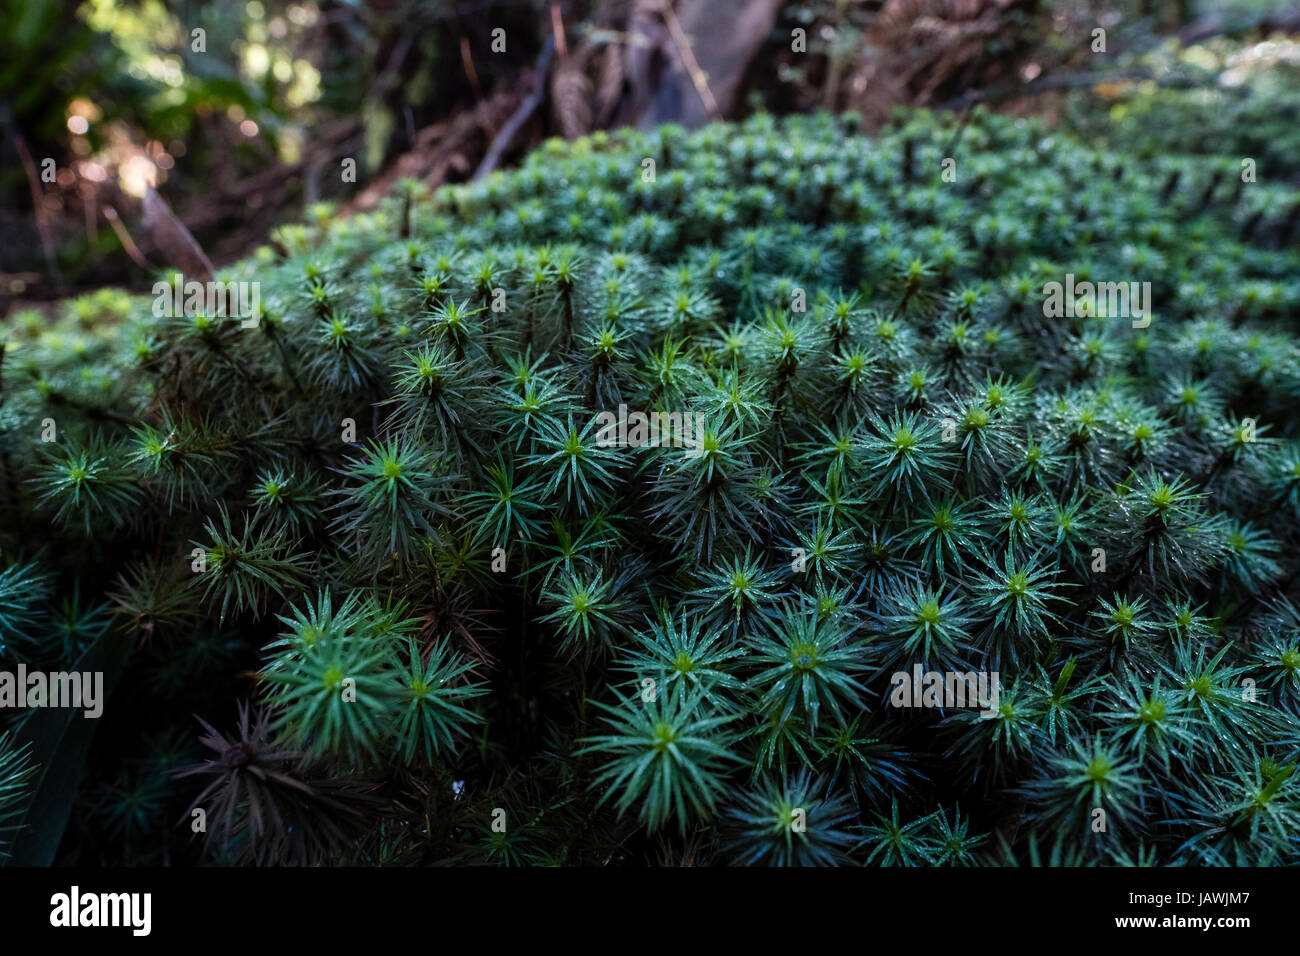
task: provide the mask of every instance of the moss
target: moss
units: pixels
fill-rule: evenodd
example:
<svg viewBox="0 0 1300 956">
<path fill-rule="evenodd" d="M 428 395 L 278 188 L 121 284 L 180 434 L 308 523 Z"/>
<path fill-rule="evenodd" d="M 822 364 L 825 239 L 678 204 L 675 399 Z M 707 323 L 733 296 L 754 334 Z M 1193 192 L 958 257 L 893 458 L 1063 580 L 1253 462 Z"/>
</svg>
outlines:
<svg viewBox="0 0 1300 956">
<path fill-rule="evenodd" d="M 98 298 L 49 335 L 18 315 L 3 368 L 0 605 L 5 661 L 68 668 L 101 627 L 52 627 L 42 610 L 73 592 L 111 602 L 113 639 L 137 647 L 97 745 L 112 765 L 134 758 L 135 727 L 176 734 L 196 712 L 219 722 L 249 693 L 265 708 L 209 747 L 240 746 L 320 797 L 284 808 L 311 840 L 250 828 L 232 767 L 199 764 L 236 804 L 203 851 L 176 834 L 170 859 L 571 862 L 691 856 L 715 862 L 997 863 L 1056 839 L 1074 863 L 1161 862 L 1295 862 L 1296 784 L 1283 775 L 1300 710 L 1294 645 L 1300 614 L 1289 602 L 1300 516 L 1295 474 L 1300 253 L 1275 241 L 1296 193 L 1274 182 L 1210 189 L 1223 170 L 1187 157 L 1116 154 L 1032 123 L 975 112 L 950 180 L 942 163 L 954 129 L 926 113 L 872 140 L 828 115 L 549 142 L 517 170 L 430 193 L 410 189 L 352 220 L 323 205 L 220 278 L 259 284 L 256 314 L 155 315 L 149 299 Z M 891 707 L 891 677 L 914 669 L 997 674 L 991 706 Z M 1105 296 L 1048 308 L 1049 283 L 1150 283 L 1149 311 L 1109 316 Z M 99 833 L 88 794 L 68 835 L 108 859 L 148 860 L 150 851 Z M 994 834 L 1012 807 L 1027 838 L 1014 850 Z M 163 789 L 178 813 L 196 794 L 184 777 Z M 400 775 L 377 799 L 364 781 Z M 1274 197 L 1257 222 L 1254 189 Z"/>
</svg>

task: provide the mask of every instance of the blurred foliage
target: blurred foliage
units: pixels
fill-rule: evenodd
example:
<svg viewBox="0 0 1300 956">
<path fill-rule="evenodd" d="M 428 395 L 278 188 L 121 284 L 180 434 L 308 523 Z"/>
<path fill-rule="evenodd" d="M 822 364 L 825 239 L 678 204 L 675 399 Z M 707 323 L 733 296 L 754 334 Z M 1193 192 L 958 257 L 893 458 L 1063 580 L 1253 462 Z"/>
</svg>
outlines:
<svg viewBox="0 0 1300 956">
<path fill-rule="evenodd" d="M 1260 175 L 1300 182 L 1300 124 L 1300 43 L 1280 37 L 1248 45 L 1220 38 L 1187 49 L 1170 44 L 1136 60 L 1167 75 L 1177 72 L 1185 78 L 1186 86 L 1160 86 L 1151 81 L 1128 83 L 1068 100 L 1067 121 L 1098 143 L 1124 151 L 1143 161 L 1176 153 L 1201 156 L 1222 155 L 1255 159 Z"/>
<path fill-rule="evenodd" d="M 475 84 L 486 87 L 532 59 L 536 48 L 536 3 L 520 0 L 481 4 L 463 17 L 453 4 L 394 0 L 361 3 L 332 0 L 266 0 L 194 2 L 151 0 L 89 0 L 72 6 L 52 0 L 0 0 L 6 52 L 0 72 L 0 119 L 5 133 L 0 174 L 0 224 L 23 237 L 0 253 L 0 272 L 45 269 L 38 230 L 52 237 L 59 266 L 73 282 L 104 281 L 128 267 L 122 241 L 100 216 L 100 206 L 115 206 L 127 222 L 134 219 L 145 181 L 158 187 L 188 223 L 194 210 L 229 193 L 247 199 L 247 208 L 286 206 L 280 216 L 319 198 L 331 198 L 344 188 L 339 176 L 322 176 L 310 167 L 332 157 L 317 154 L 316 138 L 333 123 L 357 123 L 361 133 L 345 141 L 364 181 L 410 144 L 411 132 L 474 100 Z M 60 171 L 58 187 L 43 185 L 44 223 L 32 216 L 31 180 L 46 157 L 54 157 Z M 232 230 L 215 215 L 200 216 L 196 234 L 204 245 Z M 490 30 L 497 24 L 511 31 L 511 58 L 489 56 Z M 279 166 L 285 173 L 262 189 L 240 192 L 238 186 Z M 472 84 L 462 61 L 462 36 L 479 55 Z"/>
</svg>

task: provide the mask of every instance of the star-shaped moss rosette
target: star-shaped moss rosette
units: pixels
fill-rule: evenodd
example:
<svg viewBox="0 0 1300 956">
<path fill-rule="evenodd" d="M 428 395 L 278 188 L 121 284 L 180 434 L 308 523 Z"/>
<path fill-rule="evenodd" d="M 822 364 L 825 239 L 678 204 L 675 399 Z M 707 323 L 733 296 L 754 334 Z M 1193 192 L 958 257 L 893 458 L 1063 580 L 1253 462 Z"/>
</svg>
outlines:
<svg viewBox="0 0 1300 956">
<path fill-rule="evenodd" d="M 975 110 L 958 140 L 952 120 L 923 113 L 869 138 L 850 114 L 624 132 L 544 145 L 515 170 L 431 192 L 410 189 L 351 219 L 324 205 L 216 279 L 258 285 L 257 309 L 156 314 L 148 298 L 86 296 L 50 328 L 23 314 L 6 321 L 0 437 L 0 630 L 4 667 L 70 668 L 89 647 L 132 648 L 96 748 L 129 762 L 140 733 L 193 734 L 192 712 L 220 722 L 239 698 L 261 707 L 230 737 L 206 727 L 207 776 L 222 792 L 220 839 L 173 838 L 172 859 L 350 862 L 631 862 L 961 864 L 1049 859 L 1077 863 L 1294 863 L 1300 613 L 1294 603 L 1300 523 L 1299 251 L 1286 239 L 1296 191 L 1263 175 L 1236 188 L 1231 160 L 1117 151 L 1059 130 Z M 198 793 L 134 766 L 78 797 L 68 838 L 96 844 L 97 859 L 136 859 L 134 830 L 93 827 L 95 793 L 142 793 L 179 813 Z M 290 807 L 313 838 L 289 846 L 249 814 Z M 996 702 L 952 697 L 969 681 L 992 679 Z M 6 795 L 28 784 L 21 761 L 6 750 Z M 268 769 L 244 791 L 239 746 Z"/>
</svg>

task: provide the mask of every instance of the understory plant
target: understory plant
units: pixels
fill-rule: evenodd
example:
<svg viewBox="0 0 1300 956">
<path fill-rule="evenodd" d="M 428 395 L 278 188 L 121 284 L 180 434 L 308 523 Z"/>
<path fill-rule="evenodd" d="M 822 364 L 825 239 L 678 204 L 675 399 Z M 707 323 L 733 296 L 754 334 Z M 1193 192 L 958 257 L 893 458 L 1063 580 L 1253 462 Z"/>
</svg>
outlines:
<svg viewBox="0 0 1300 956">
<path fill-rule="evenodd" d="M 850 113 L 623 132 L 548 143 L 513 170 L 431 192 L 410 181 L 371 212 L 347 217 L 324 205 L 215 279 L 259 287 L 251 313 L 199 297 L 162 308 L 145 296 L 108 315 L 80 308 L 50 324 L 22 314 L 4 321 L 0 373 L 0 671 L 101 671 L 109 684 L 102 718 L 73 721 L 87 747 L 38 726 L 50 711 L 0 709 L 0 850 L 23 862 L 598 865 L 978 865 L 1062 859 L 1079 865 L 1300 863 L 1300 623 L 1295 580 L 1300 568 L 1300 278 L 1295 189 L 1209 158 L 1115 153 L 1040 123 L 974 111 L 964 123 L 916 112 L 869 138 Z M 33 768 L 80 782 L 70 808 L 35 799 Z"/>
</svg>

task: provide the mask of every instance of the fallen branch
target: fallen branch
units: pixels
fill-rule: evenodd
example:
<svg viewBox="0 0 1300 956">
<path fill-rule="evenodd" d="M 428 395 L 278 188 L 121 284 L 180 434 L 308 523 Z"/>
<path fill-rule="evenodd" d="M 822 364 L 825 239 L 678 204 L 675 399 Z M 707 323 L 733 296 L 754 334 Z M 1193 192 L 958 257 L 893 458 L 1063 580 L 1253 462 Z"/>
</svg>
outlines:
<svg viewBox="0 0 1300 956">
<path fill-rule="evenodd" d="M 33 204 L 34 219 L 47 266 L 58 287 L 62 288 L 64 284 L 63 277 L 56 259 L 45 210 L 42 200 L 43 196 L 35 164 L 22 135 L 5 108 L 5 124 L 23 166 Z"/>
<path fill-rule="evenodd" d="M 546 39 L 535 65 L 533 88 L 492 142 L 482 161 L 471 178 L 471 182 L 479 181 L 494 170 L 520 128 L 538 108 L 545 96 L 547 72 L 555 49 L 554 35 Z"/>
<path fill-rule="evenodd" d="M 687 72 L 710 118 L 715 121 L 720 118 L 720 111 L 707 81 L 707 77 L 695 57 L 691 48 L 690 41 L 683 30 L 679 20 L 670 3 L 664 3 L 662 12 L 669 30 L 669 34 L 683 65 Z"/>
<path fill-rule="evenodd" d="M 137 266 L 148 271 L 156 271 L 157 267 L 146 258 L 136 245 L 122 222 L 116 209 L 111 205 L 106 205 L 103 210 L 105 219 L 109 222 L 125 252 Z"/>
<path fill-rule="evenodd" d="M 417 131 L 413 148 L 400 156 L 372 179 L 360 193 L 339 210 L 341 215 L 350 215 L 372 207 L 391 191 L 394 183 L 401 178 L 418 179 L 433 189 L 447 181 L 452 174 L 467 178 L 483 153 L 494 132 L 499 130 L 521 103 L 520 93 L 501 84 L 499 89 L 470 108 L 457 113 L 444 120 Z"/>
</svg>

